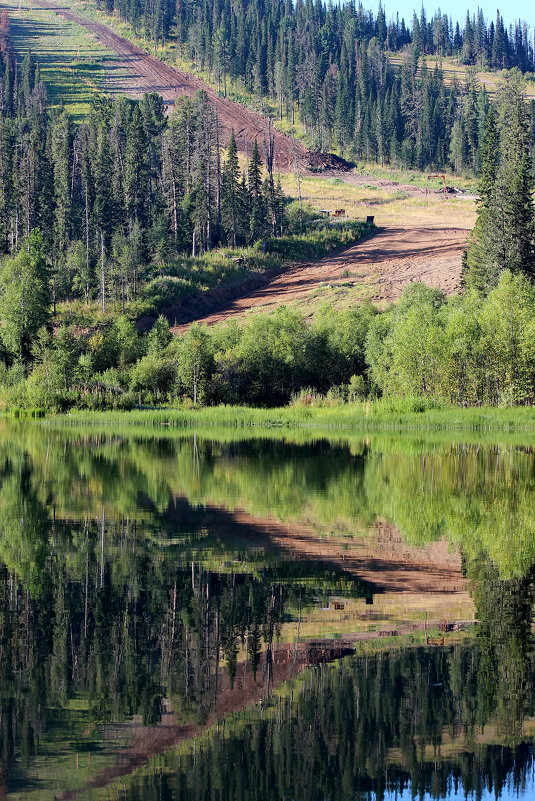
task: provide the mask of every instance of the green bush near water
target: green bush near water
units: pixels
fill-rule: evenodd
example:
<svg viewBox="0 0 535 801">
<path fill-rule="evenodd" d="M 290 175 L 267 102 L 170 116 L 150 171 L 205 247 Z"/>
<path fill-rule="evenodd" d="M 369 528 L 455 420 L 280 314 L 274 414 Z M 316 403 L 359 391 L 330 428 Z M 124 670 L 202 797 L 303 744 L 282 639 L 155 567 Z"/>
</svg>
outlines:
<svg viewBox="0 0 535 801">
<path fill-rule="evenodd" d="M 0 296 L 0 318 L 5 318 L 4 339 L 20 357 L 2 365 L 0 372 L 0 410 L 37 409 L 59 412 L 74 408 L 123 410 L 139 406 L 247 406 L 273 408 L 290 404 L 289 414 L 297 421 L 313 417 L 316 409 L 336 407 L 344 425 L 354 425 L 354 405 L 363 402 L 366 419 L 386 415 L 388 421 L 429 412 L 474 406 L 474 425 L 479 425 L 479 407 L 532 407 L 535 400 L 535 289 L 526 277 L 505 271 L 498 284 L 486 297 L 474 291 L 448 298 L 438 290 L 419 284 L 408 285 L 398 302 L 381 311 L 369 302 L 341 311 L 325 305 L 310 322 L 302 313 L 282 306 L 271 313 L 251 316 L 240 326 L 234 321 L 209 327 L 194 322 L 184 334 L 171 338 L 168 321 L 161 316 L 148 334 L 140 335 L 133 322 L 123 314 L 110 324 L 82 331 L 62 326 L 53 334 L 35 324 L 38 314 L 20 318 L 9 310 L 17 308 L 18 284 Z M 39 262 L 30 254 L 23 264 L 35 282 L 40 281 Z M 258 253 L 260 258 L 273 259 L 272 254 Z"/>
</svg>

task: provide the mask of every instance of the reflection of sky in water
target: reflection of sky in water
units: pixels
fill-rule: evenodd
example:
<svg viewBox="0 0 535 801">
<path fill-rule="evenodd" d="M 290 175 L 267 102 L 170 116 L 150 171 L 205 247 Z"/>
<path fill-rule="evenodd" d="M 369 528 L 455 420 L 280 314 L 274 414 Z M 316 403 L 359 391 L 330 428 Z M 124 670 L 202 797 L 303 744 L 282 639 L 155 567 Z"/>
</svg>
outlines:
<svg viewBox="0 0 535 801">
<path fill-rule="evenodd" d="M 527 781 L 525 789 L 517 790 L 511 786 L 504 787 L 503 791 L 498 795 L 493 791 L 484 790 L 479 796 L 473 793 L 466 794 L 461 786 L 456 790 L 452 787 L 446 796 L 441 796 L 437 800 L 437 796 L 426 793 L 423 795 L 417 794 L 415 797 L 410 787 L 401 792 L 385 792 L 383 797 L 385 801 L 466 801 L 476 801 L 495 801 L 498 797 L 500 801 L 515 801 L 518 799 L 525 801 L 535 801 L 535 768 L 530 775 L 526 777 Z M 377 798 L 374 794 L 373 799 Z"/>
</svg>

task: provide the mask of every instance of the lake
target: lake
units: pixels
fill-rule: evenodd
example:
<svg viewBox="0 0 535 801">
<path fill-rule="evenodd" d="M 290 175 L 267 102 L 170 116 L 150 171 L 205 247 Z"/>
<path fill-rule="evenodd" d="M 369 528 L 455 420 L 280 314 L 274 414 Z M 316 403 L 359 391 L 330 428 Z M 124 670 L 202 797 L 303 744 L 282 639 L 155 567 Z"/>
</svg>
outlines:
<svg viewBox="0 0 535 801">
<path fill-rule="evenodd" d="M 533 617 L 535 563 L 535 447 L 526 446 L 520 435 L 370 434 L 336 432 L 131 429 L 105 430 L 46 421 L 0 421 L 0 798 L 40 801 L 59 799 L 151 801 L 402 801 L 408 799 L 535 798 L 534 754 L 535 704 Z"/>
</svg>

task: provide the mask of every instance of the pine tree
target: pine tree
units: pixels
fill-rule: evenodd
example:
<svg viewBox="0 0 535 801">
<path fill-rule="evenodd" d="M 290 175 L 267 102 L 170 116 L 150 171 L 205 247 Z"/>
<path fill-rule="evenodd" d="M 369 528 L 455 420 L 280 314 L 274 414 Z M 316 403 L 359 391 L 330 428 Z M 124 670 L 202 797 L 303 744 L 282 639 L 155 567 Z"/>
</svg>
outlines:
<svg viewBox="0 0 535 801">
<path fill-rule="evenodd" d="M 251 158 L 248 165 L 248 170 L 247 174 L 248 178 L 248 188 L 250 193 L 253 198 L 256 198 L 260 196 L 262 188 L 262 162 L 260 156 L 257 140 L 255 139 L 253 145 Z"/>
<path fill-rule="evenodd" d="M 72 124 L 68 115 L 63 109 L 57 116 L 52 128 L 51 145 L 51 154 L 53 166 L 54 206 L 53 241 L 53 273 L 52 280 L 54 303 L 57 298 L 66 298 L 71 287 L 68 276 L 65 270 L 65 255 L 67 250 L 71 232 L 72 208 L 70 187 L 72 140 Z"/>
<path fill-rule="evenodd" d="M 519 74 L 510 73 L 498 93 L 498 122 L 494 110 L 489 110 L 482 149 L 482 164 L 480 186 L 480 205 L 477 222 L 470 240 L 467 256 L 466 283 L 475 286 L 482 291 L 488 291 L 496 285 L 502 271 L 521 272 L 535 279 L 535 208 L 533 200 L 534 182 L 530 150 L 530 136 L 528 115 L 522 81 Z"/>
<path fill-rule="evenodd" d="M 249 233 L 250 242 L 254 242 L 261 239 L 265 236 L 267 229 L 267 206 L 263 191 L 262 170 L 262 164 L 260 156 L 256 139 L 253 145 L 252 155 L 248 165 L 248 192 L 250 200 Z"/>
<path fill-rule="evenodd" d="M 234 132 L 232 131 L 228 149 L 227 159 L 222 169 L 221 202 L 221 223 L 227 239 L 233 247 L 237 247 L 240 216 L 242 212 L 241 206 L 240 179 L 240 174 L 236 143 Z"/>
<path fill-rule="evenodd" d="M 497 240 L 495 227 L 497 213 L 495 208 L 496 184 L 499 161 L 499 151 L 500 143 L 497 125 L 497 116 L 495 108 L 491 107 L 487 113 L 483 135 L 481 150 L 481 169 L 478 187 L 478 218 L 470 236 L 469 245 L 464 262 L 463 279 L 465 283 L 482 291 L 497 284 L 498 276 L 496 246 Z"/>
</svg>

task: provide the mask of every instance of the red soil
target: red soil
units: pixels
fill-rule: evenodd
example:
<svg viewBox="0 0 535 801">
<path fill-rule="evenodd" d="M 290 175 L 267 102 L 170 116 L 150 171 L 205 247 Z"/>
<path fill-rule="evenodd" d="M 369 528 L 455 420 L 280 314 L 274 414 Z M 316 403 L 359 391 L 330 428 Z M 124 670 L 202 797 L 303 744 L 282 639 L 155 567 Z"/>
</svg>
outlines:
<svg viewBox="0 0 535 801">
<path fill-rule="evenodd" d="M 352 284 L 357 287 L 369 288 L 369 297 L 375 301 L 390 301 L 398 298 L 405 286 L 412 282 L 423 282 L 452 295 L 459 287 L 463 253 L 469 231 L 461 228 L 389 228 L 354 245 L 313 262 L 301 263 L 279 274 L 254 277 L 238 287 L 208 291 L 203 299 L 204 310 L 195 309 L 195 318 L 207 324 L 214 324 L 243 314 L 252 307 L 257 311 L 269 311 L 278 305 L 306 301 L 312 292 L 327 284 L 331 286 Z M 173 317 L 180 320 L 180 308 L 173 311 Z M 174 330 L 178 334 L 186 325 L 177 325 Z"/>
</svg>

